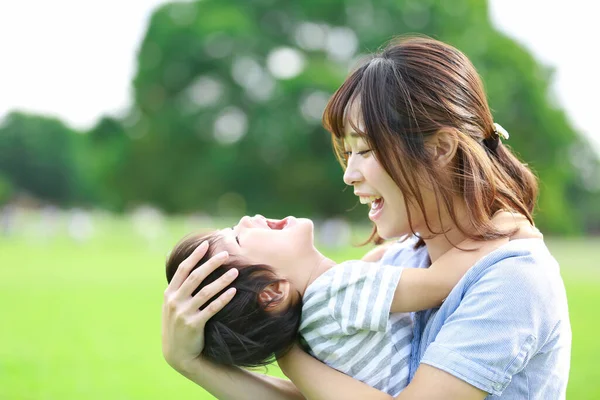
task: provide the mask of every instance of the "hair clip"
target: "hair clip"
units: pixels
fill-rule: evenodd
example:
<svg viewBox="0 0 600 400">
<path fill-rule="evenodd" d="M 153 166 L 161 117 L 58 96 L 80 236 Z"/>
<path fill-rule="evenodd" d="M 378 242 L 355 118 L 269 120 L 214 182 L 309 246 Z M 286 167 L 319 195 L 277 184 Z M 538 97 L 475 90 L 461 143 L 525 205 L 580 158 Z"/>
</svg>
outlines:
<svg viewBox="0 0 600 400">
<path fill-rule="evenodd" d="M 494 123 L 494 132 L 504 140 L 508 140 L 510 136 L 508 132 L 499 124 L 498 123 Z"/>
</svg>

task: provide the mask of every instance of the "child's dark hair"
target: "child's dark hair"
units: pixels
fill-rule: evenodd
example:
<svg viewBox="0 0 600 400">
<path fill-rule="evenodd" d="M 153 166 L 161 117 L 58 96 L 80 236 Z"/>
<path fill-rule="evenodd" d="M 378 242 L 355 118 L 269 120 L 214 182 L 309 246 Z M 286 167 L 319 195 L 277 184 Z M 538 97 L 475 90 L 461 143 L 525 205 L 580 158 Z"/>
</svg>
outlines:
<svg viewBox="0 0 600 400">
<path fill-rule="evenodd" d="M 205 306 L 231 287 L 236 288 L 236 293 L 232 300 L 205 324 L 205 345 L 202 356 L 209 360 L 222 365 L 231 365 L 243 367 L 255 367 L 267 365 L 288 351 L 296 339 L 301 317 L 302 302 L 298 301 L 286 308 L 276 311 L 266 311 L 269 304 L 259 301 L 259 294 L 269 285 L 281 281 L 268 265 L 248 265 L 238 260 L 225 263 L 216 269 L 194 290 L 193 295 L 199 292 L 202 288 L 215 281 L 232 268 L 238 269 L 239 275 L 233 282 L 207 302 Z M 166 263 L 166 271 L 167 281 L 170 282 L 180 264 L 206 239 L 209 244 L 209 249 L 203 258 L 194 266 L 194 270 L 212 257 L 214 246 L 220 239 L 219 234 L 211 233 L 206 235 L 193 235 L 185 237 L 175 246 Z"/>
</svg>

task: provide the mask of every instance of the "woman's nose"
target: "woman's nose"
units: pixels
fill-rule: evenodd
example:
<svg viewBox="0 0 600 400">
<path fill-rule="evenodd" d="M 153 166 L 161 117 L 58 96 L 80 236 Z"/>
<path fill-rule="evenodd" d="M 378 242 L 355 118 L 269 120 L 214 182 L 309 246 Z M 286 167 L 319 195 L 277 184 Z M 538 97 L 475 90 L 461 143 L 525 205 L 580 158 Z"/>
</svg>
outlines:
<svg viewBox="0 0 600 400">
<path fill-rule="evenodd" d="M 348 185 L 354 185 L 359 182 L 362 178 L 362 174 L 355 168 L 351 165 L 353 164 L 348 164 L 348 166 L 345 171 L 343 177 L 344 182 Z"/>
</svg>

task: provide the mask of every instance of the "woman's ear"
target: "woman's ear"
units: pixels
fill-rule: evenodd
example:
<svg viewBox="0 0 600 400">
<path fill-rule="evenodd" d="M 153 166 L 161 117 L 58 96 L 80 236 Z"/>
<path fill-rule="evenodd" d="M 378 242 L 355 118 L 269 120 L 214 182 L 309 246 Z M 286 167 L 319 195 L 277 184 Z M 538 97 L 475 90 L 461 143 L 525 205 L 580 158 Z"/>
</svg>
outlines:
<svg viewBox="0 0 600 400">
<path fill-rule="evenodd" d="M 436 164 L 441 167 L 447 166 L 453 159 L 456 153 L 458 146 L 458 136 L 459 132 L 452 128 L 442 128 L 427 142 L 433 154 L 433 159 Z"/>
<path fill-rule="evenodd" d="M 280 281 L 270 284 L 261 291 L 258 297 L 259 303 L 263 306 L 266 311 L 277 311 L 287 306 L 289 302 L 291 286 L 288 280 L 281 280 Z"/>
</svg>

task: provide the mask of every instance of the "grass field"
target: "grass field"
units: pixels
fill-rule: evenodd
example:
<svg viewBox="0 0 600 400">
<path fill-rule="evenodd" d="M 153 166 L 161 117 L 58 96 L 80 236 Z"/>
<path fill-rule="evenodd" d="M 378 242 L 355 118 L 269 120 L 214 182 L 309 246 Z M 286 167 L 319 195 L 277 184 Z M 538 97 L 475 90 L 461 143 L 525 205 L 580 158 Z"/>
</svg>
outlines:
<svg viewBox="0 0 600 400">
<path fill-rule="evenodd" d="M 92 240 L 79 244 L 64 233 L 64 226 L 58 225 L 55 237 L 23 234 L 0 238 L 0 399 L 171 399 L 209 399 L 209 395 L 170 369 L 162 358 L 160 346 L 160 312 L 165 281 L 164 260 L 168 250 L 186 229 L 181 221 L 169 221 L 165 231 L 150 241 L 135 233 L 127 219 L 104 219 L 100 223 Z M 600 303 L 600 239 L 547 240 L 549 246 L 561 264 L 569 299 L 573 336 L 572 368 L 568 393 L 568 399 L 600 399 L 600 342 L 595 336 L 600 329 L 598 307 Z M 327 252 L 332 257 L 339 260 L 360 257 L 366 249 L 350 248 Z"/>
</svg>

